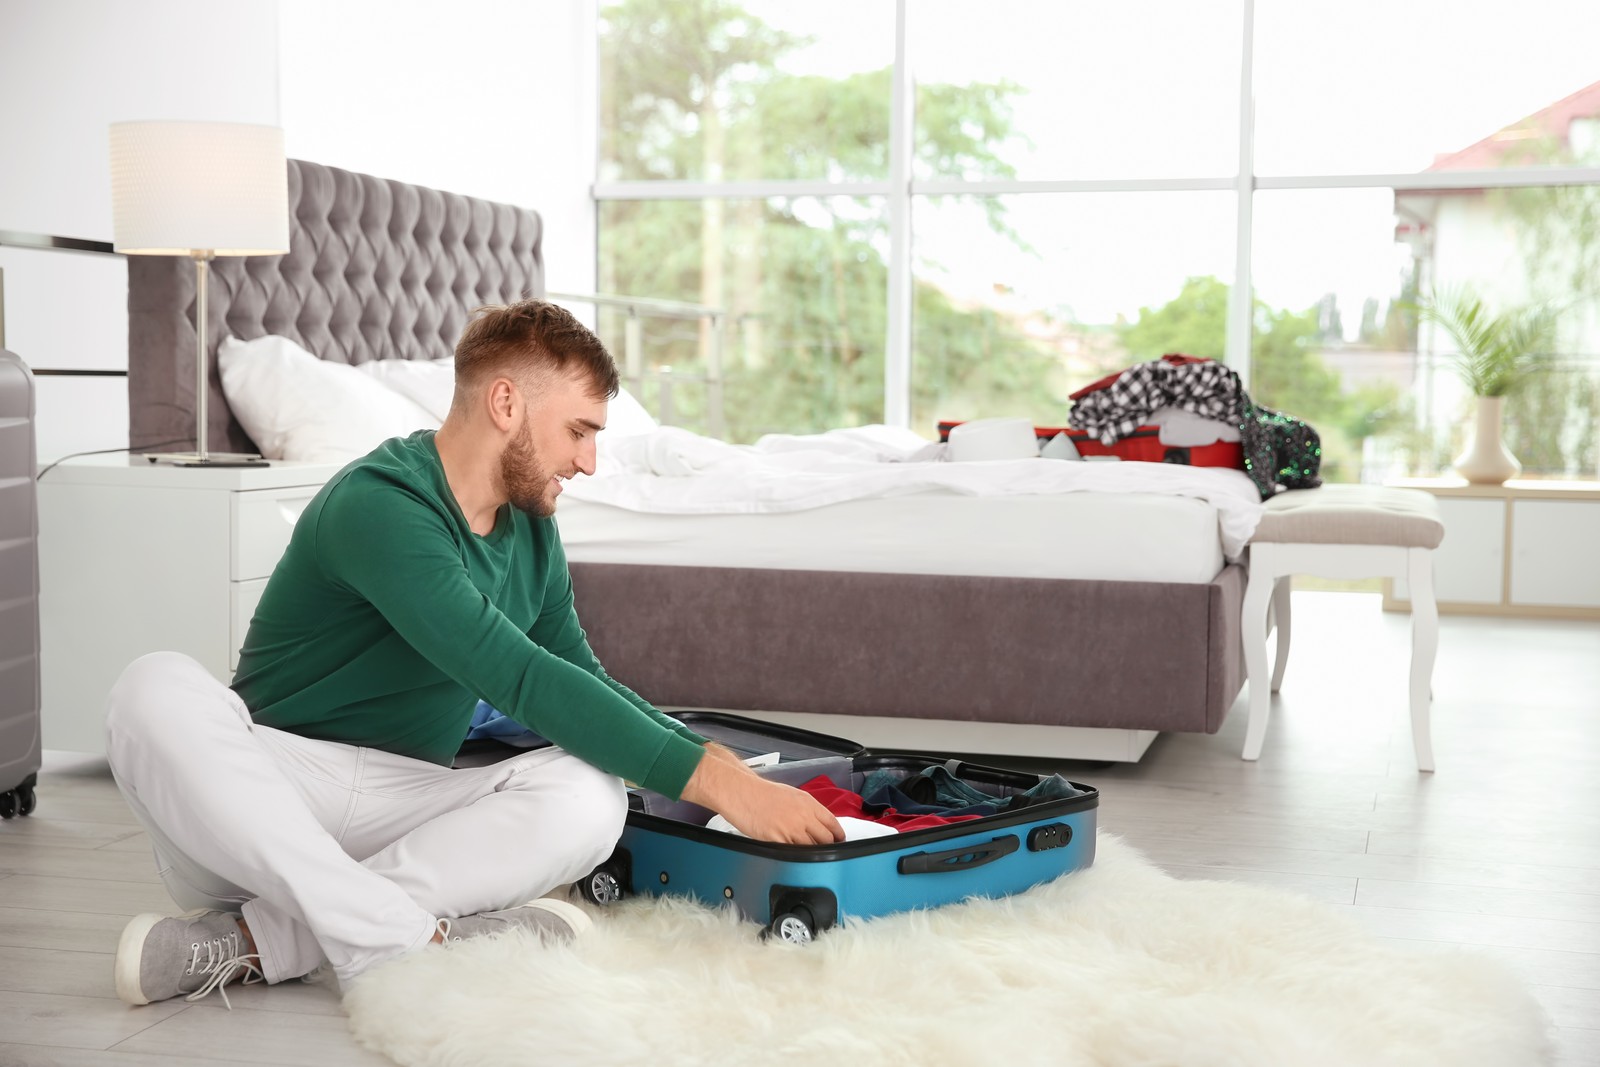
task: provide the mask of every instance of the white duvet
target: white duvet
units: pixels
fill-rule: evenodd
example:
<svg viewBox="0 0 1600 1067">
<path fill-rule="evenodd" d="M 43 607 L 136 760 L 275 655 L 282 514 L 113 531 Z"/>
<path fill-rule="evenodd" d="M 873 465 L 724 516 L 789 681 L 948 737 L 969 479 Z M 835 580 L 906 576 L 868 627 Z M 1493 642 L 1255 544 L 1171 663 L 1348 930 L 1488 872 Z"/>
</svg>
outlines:
<svg viewBox="0 0 1600 1067">
<path fill-rule="evenodd" d="M 976 496 L 1038 495 L 1072 492 L 1168 494 L 1202 499 L 1217 511 L 1220 542 L 1226 557 L 1237 558 L 1252 535 L 1264 509 L 1253 483 L 1242 471 L 1153 463 L 1113 463 L 1030 459 L 971 462 L 936 462 L 911 458 L 928 452 L 928 442 L 910 431 L 881 425 L 812 435 L 770 435 L 750 446 L 733 445 L 677 428 L 663 427 L 644 434 L 603 440 L 596 474 L 567 482 L 566 493 L 573 498 L 640 512 L 679 514 L 791 512 L 859 499 L 941 491 Z"/>
</svg>

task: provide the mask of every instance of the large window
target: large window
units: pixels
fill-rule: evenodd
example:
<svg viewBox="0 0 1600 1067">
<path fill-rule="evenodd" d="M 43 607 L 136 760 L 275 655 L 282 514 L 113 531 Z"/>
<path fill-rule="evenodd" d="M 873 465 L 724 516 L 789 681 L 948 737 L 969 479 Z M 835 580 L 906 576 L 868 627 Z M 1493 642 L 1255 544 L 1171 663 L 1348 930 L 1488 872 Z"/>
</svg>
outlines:
<svg viewBox="0 0 1600 1067">
<path fill-rule="evenodd" d="M 1465 447 L 1473 400 L 1454 368 L 1454 348 L 1442 329 L 1418 318 L 1416 306 L 1424 291 L 1481 292 L 1493 306 L 1539 304 L 1556 310 L 1558 325 L 1548 370 L 1529 380 L 1506 404 L 1506 442 L 1531 477 L 1594 478 L 1600 470 L 1596 428 L 1600 423 L 1600 364 L 1596 344 L 1600 329 L 1600 186 L 1456 190 L 1324 189 L 1256 193 L 1253 268 L 1257 297 L 1273 310 L 1274 325 L 1294 321 L 1288 309 L 1307 308 L 1295 333 L 1300 351 L 1276 370 L 1261 365 L 1263 339 L 1258 331 L 1252 393 L 1265 404 L 1304 415 L 1322 432 L 1328 476 L 1341 481 L 1443 473 Z M 1274 360 L 1289 355 L 1284 347 L 1269 344 Z"/>
<path fill-rule="evenodd" d="M 912 427 L 926 430 L 942 420 L 1022 413 L 1041 425 L 1065 425 L 1071 391 L 1127 364 L 1180 349 L 1220 359 L 1224 352 L 1227 292 L 1233 269 L 1234 200 L 1224 192 L 1048 194 L 989 197 L 919 197 L 914 204 L 916 288 L 913 322 Z"/>
<path fill-rule="evenodd" d="M 1174 350 L 1223 358 L 1240 371 L 1257 402 L 1307 418 L 1324 436 L 1326 477 L 1349 481 L 1442 472 L 1463 443 L 1471 400 L 1454 372 L 1450 340 L 1416 311 L 1434 292 L 1469 289 L 1494 309 L 1545 306 L 1558 319 L 1546 370 L 1507 404 L 1507 441 L 1532 476 L 1600 476 L 1600 156 L 1600 7 L 1566 0 L 1530 0 L 1509 20 L 1488 9 L 1437 0 L 1395 6 L 1372 0 L 1242 0 L 1095 5 L 993 0 L 976 10 L 964 0 L 863 0 L 795 5 L 768 0 L 625 0 L 600 8 L 600 284 L 603 291 L 690 301 L 718 311 L 724 430 L 735 440 L 885 419 L 931 435 L 938 419 L 1010 414 L 1061 422 L 1073 390 L 1114 368 Z M 645 338 L 686 425 L 707 429 L 709 326 L 692 323 Z M 603 319 L 608 341 L 618 343 L 620 320 Z"/>
<path fill-rule="evenodd" d="M 1593 46 L 1600 27 L 1600 10 L 1587 0 L 1524 0 L 1513 6 L 1475 0 L 1257 0 L 1254 17 L 1255 161 L 1261 175 L 1414 174 L 1431 168 L 1474 169 L 1551 165 L 1570 160 L 1567 118 L 1595 120 L 1595 113 L 1549 115 L 1547 110 L 1600 79 L 1600 61 Z"/>
<path fill-rule="evenodd" d="M 1072 3 L 1031 0 L 988 0 L 979 8 L 970 0 L 916 0 L 908 5 L 908 55 L 918 88 L 915 124 L 919 141 L 963 128 L 999 155 L 1008 175 L 1025 180 L 1158 178 L 1232 175 L 1238 167 L 1239 0 L 1202 3 Z M 913 175 L 918 178 L 986 178 L 992 174 L 952 172 L 919 158 Z"/>
<path fill-rule="evenodd" d="M 895 5 L 880 0 L 812 0 L 804 4 L 755 0 L 742 4 L 713 0 L 628 0 L 600 8 L 600 177 L 602 181 L 657 180 L 702 181 L 887 178 L 889 169 L 890 75 L 894 60 Z"/>
<path fill-rule="evenodd" d="M 886 230 L 881 201 L 868 198 L 773 197 L 764 199 L 607 201 L 601 205 L 601 290 L 698 304 L 724 312 L 717 321 L 654 319 L 639 340 L 646 402 L 655 411 L 667 408 L 674 423 L 702 432 L 724 431 L 732 440 L 749 441 L 769 432 L 819 432 L 834 427 L 883 421 L 885 270 L 881 250 Z M 616 352 L 626 331 L 625 311 L 602 311 L 600 333 Z M 721 425 L 707 408 L 719 395 L 711 388 L 713 375 L 720 384 Z"/>
</svg>

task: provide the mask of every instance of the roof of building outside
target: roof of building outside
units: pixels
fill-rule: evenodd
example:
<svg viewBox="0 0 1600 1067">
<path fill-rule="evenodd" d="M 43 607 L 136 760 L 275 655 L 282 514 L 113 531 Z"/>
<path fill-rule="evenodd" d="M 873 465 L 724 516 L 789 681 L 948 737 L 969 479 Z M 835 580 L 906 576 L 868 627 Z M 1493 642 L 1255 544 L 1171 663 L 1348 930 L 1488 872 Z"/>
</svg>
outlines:
<svg viewBox="0 0 1600 1067">
<path fill-rule="evenodd" d="M 1463 149 L 1437 156 L 1427 171 L 1474 169 L 1494 169 L 1508 164 L 1506 157 L 1530 141 L 1550 139 L 1562 144 L 1568 143 L 1569 128 L 1573 120 L 1600 116 L 1600 81 L 1597 81 Z"/>
</svg>

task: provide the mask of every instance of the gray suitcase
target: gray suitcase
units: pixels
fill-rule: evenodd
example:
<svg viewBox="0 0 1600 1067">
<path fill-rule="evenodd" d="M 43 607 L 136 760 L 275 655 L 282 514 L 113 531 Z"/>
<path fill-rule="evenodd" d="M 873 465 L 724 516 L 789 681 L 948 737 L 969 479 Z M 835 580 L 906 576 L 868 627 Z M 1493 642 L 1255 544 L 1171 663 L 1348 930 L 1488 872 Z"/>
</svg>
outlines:
<svg viewBox="0 0 1600 1067">
<path fill-rule="evenodd" d="M 33 375 L 19 357 L 0 349 L 0 818 L 29 814 L 35 808 L 37 773 L 41 765 L 40 683 L 36 477 L 35 401 Z"/>
</svg>

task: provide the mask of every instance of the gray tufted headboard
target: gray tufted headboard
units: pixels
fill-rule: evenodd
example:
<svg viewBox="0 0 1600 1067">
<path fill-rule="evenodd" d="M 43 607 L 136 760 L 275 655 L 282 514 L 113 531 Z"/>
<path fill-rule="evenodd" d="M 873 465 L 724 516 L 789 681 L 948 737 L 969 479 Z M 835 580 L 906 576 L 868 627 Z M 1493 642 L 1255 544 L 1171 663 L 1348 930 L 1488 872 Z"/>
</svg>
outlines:
<svg viewBox="0 0 1600 1067">
<path fill-rule="evenodd" d="M 227 406 L 214 360 L 218 344 L 228 334 L 247 340 L 271 334 L 289 337 L 320 358 L 353 364 L 383 358 L 430 359 L 449 357 L 473 307 L 544 295 L 540 217 L 533 211 L 291 159 L 288 164 L 291 251 L 283 256 L 214 259 L 208 304 L 210 360 L 208 447 L 217 450 L 250 450 L 255 448 Z M 136 447 L 192 438 L 194 422 L 194 266 L 187 257 L 129 256 L 129 377 L 130 439 Z"/>
</svg>

